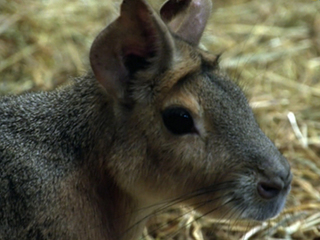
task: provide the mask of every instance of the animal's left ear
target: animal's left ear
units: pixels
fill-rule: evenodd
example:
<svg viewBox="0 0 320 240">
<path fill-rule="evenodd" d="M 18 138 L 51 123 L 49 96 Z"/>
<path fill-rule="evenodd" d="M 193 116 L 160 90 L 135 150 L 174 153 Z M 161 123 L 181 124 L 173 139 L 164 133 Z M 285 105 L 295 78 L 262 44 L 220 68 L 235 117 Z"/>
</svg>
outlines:
<svg viewBox="0 0 320 240">
<path fill-rule="evenodd" d="M 161 7 L 160 14 L 162 19 L 169 27 L 171 31 L 186 41 L 195 46 L 198 45 L 203 32 L 209 17 L 210 17 L 212 6 L 211 0 L 169 0 Z"/>
</svg>

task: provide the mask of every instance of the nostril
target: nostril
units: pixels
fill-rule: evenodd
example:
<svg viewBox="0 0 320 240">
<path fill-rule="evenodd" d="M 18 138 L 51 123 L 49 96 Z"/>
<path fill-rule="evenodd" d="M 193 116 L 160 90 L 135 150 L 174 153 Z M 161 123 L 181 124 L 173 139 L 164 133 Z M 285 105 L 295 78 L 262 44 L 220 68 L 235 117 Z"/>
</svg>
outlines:
<svg viewBox="0 0 320 240">
<path fill-rule="evenodd" d="M 265 199 L 271 199 L 275 197 L 279 194 L 282 189 L 282 187 L 281 185 L 274 182 L 262 182 L 264 181 L 260 182 L 259 181 L 257 189 L 260 196 Z"/>
</svg>

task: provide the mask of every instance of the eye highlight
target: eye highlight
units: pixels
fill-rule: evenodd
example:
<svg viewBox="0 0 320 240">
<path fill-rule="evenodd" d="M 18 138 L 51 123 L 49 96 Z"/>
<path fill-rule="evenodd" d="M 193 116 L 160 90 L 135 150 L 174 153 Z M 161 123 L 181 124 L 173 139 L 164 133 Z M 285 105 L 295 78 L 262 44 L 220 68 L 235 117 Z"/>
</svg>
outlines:
<svg viewBox="0 0 320 240">
<path fill-rule="evenodd" d="M 195 130 L 193 118 L 187 110 L 181 107 L 172 107 L 167 109 L 166 109 L 162 112 L 162 116 L 164 124 L 168 130 L 174 134 L 179 135 L 191 133 L 195 133 L 196 131 Z"/>
</svg>

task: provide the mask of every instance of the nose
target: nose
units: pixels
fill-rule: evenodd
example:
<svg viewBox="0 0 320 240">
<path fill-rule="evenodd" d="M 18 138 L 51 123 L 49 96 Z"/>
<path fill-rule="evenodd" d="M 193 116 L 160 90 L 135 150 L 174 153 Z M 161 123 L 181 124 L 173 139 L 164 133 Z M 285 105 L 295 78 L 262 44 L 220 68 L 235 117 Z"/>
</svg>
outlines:
<svg viewBox="0 0 320 240">
<path fill-rule="evenodd" d="M 263 198 L 269 200 L 267 199 L 271 199 L 279 195 L 282 189 L 283 189 L 282 184 L 274 181 L 260 181 L 257 188 L 259 195 Z"/>
<path fill-rule="evenodd" d="M 290 170 L 290 167 L 285 158 L 284 161 L 277 161 L 278 164 L 274 164 L 274 166 L 270 165 L 269 164 L 269 168 L 260 169 L 260 174 L 257 185 L 257 191 L 260 196 L 264 199 L 268 200 L 276 197 L 280 194 L 284 192 L 288 192 L 290 188 L 290 186 L 292 179 L 292 174 Z M 280 164 L 280 163 L 284 163 L 285 164 Z"/>
</svg>

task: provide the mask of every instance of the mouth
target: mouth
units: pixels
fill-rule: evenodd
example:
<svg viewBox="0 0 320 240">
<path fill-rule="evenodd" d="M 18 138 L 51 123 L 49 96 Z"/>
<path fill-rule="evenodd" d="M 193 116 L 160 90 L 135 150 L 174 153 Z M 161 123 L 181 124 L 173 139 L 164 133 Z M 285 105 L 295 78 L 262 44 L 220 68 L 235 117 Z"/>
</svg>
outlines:
<svg viewBox="0 0 320 240">
<path fill-rule="evenodd" d="M 216 218 L 233 219 L 239 219 L 259 221 L 264 221 L 278 216 L 285 206 L 286 200 L 291 188 L 290 184 L 286 186 L 276 190 L 273 188 L 270 189 L 265 186 L 263 186 L 268 193 L 261 193 L 261 188 L 259 191 L 259 183 L 258 183 L 252 179 L 247 178 L 245 182 L 243 178 L 239 178 L 238 181 L 233 181 L 223 185 L 221 191 L 216 191 L 216 186 L 213 186 L 214 190 L 210 193 L 208 192 L 200 197 L 199 195 L 191 204 L 195 210 L 201 213 L 202 215 Z"/>
<path fill-rule="evenodd" d="M 280 197 L 276 199 L 271 201 L 265 202 L 255 203 L 251 204 L 243 203 L 244 209 L 243 211 L 242 209 L 242 213 L 240 216 L 241 219 L 246 219 L 250 220 L 263 221 L 273 218 L 277 217 L 283 209 L 285 205 L 286 199 L 285 197 L 280 198 Z"/>
<path fill-rule="evenodd" d="M 264 221 L 273 218 L 277 217 L 284 208 L 285 207 L 286 199 L 290 191 L 291 187 L 292 186 L 288 185 L 280 190 L 275 195 L 273 189 L 271 190 L 272 194 L 267 197 L 258 192 L 259 187 L 256 189 L 243 188 L 242 187 L 243 191 L 235 191 L 233 197 L 234 200 L 232 206 L 235 210 L 235 211 L 239 213 L 239 218 L 242 219 L 252 220 L 259 221 Z"/>
</svg>

